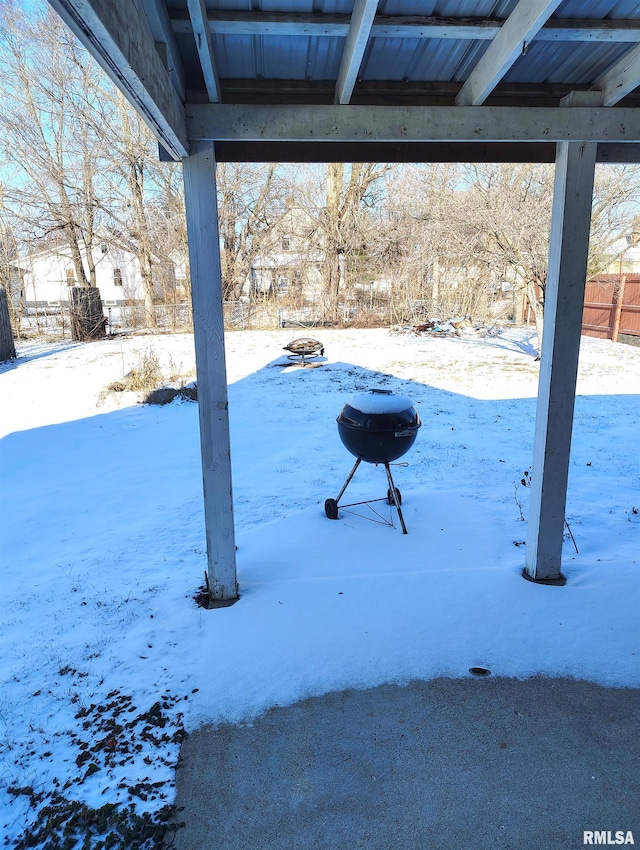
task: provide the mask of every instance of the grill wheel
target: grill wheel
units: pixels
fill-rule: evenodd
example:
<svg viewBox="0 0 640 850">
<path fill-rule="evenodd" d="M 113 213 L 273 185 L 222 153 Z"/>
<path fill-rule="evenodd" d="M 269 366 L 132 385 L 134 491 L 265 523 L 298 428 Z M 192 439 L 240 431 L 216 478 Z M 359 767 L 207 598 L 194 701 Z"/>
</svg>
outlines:
<svg viewBox="0 0 640 850">
<path fill-rule="evenodd" d="M 325 500 L 324 507 L 326 516 L 330 519 L 334 520 L 338 520 L 338 505 L 336 500 L 330 498 Z"/>
<path fill-rule="evenodd" d="M 395 491 L 396 499 L 398 506 L 402 505 L 402 500 L 401 491 L 396 486 Z M 387 492 L 387 501 L 389 505 L 394 504 L 393 495 L 390 487 Z"/>
</svg>

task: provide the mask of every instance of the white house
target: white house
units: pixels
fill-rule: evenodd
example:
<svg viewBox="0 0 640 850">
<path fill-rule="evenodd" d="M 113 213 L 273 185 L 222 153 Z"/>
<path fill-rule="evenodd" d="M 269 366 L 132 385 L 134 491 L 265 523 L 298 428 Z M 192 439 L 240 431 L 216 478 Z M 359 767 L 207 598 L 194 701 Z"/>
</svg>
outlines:
<svg viewBox="0 0 640 850">
<path fill-rule="evenodd" d="M 15 303 L 17 299 L 24 307 L 56 307 L 69 302 L 69 289 L 78 285 L 75 268 L 69 248 L 64 245 L 57 244 L 29 252 L 19 260 L 21 271 L 21 291 L 16 300 L 16 292 L 11 292 Z M 105 306 L 119 306 L 144 302 L 144 292 L 138 257 L 133 253 L 104 240 L 94 252 L 96 283 Z M 170 293 L 179 299 L 181 294 L 176 284 L 175 267 L 175 263 L 158 264 L 154 269 L 154 288 L 157 296 L 163 300 L 173 300 Z M 88 278 L 88 265 L 84 254 L 82 260 Z"/>
<path fill-rule="evenodd" d="M 19 260 L 23 271 L 21 301 L 26 306 L 56 306 L 69 301 L 69 290 L 78 284 L 70 249 L 63 245 L 57 245 L 30 252 Z M 143 300 L 144 296 L 138 261 L 134 254 L 103 242 L 94 254 L 96 280 L 103 302 L 112 306 Z M 88 266 L 84 255 L 82 259 L 88 277 Z"/>
<path fill-rule="evenodd" d="M 261 254 L 252 261 L 250 287 L 252 294 L 279 296 L 293 294 L 312 299 L 320 295 L 322 287 L 322 267 L 325 258 L 323 250 L 317 243 L 316 225 L 311 215 L 298 206 L 289 206 L 281 217 L 275 222 Z"/>
<path fill-rule="evenodd" d="M 632 237 L 619 239 L 611 246 L 610 253 L 614 258 L 607 267 L 605 271 L 610 274 L 618 274 L 622 273 L 631 274 L 636 274 L 640 273 L 640 242 L 638 242 L 638 234 L 634 234 Z"/>
</svg>

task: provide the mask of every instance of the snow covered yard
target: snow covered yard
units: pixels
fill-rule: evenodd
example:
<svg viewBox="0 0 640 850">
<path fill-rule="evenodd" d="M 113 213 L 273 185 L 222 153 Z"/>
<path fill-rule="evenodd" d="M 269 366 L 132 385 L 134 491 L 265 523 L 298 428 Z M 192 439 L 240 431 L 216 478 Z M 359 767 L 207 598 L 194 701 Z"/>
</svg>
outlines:
<svg viewBox="0 0 640 850">
<path fill-rule="evenodd" d="M 500 676 L 564 675 L 616 686 L 640 686 L 640 348 L 583 338 L 566 517 L 579 551 L 568 537 L 564 547 L 565 588 L 537 586 L 522 580 L 528 491 L 520 482 L 531 461 L 538 367 L 527 330 L 510 330 L 493 337 L 450 339 L 394 335 L 385 330 L 315 331 L 327 348 L 323 365 L 305 369 L 289 366 L 283 348 L 296 334 L 288 331 L 228 333 L 227 346 L 238 568 L 241 600 L 230 608 L 206 611 L 193 602 L 206 568 L 196 405 L 185 400 L 161 407 L 138 404 L 135 396 L 103 395 L 104 386 L 121 377 L 151 348 L 163 363 L 187 373 L 194 363 L 190 336 L 113 338 L 87 345 L 22 343 L 17 362 L 0 366 L 0 442 L 2 553 L 2 653 L 0 657 L 0 829 L 11 847 L 51 799 L 84 802 L 77 817 L 94 818 L 93 832 L 130 828 L 153 846 L 173 795 L 173 771 L 182 735 L 206 721 L 249 722 L 267 708 L 344 688 L 469 674 L 469 667 L 483 665 Z M 381 386 L 411 397 L 424 423 L 405 466 L 393 470 L 409 533 L 345 512 L 333 523 L 323 513 L 324 499 L 336 496 L 354 461 L 338 439 L 335 418 L 352 393 Z M 354 500 L 386 494 L 383 470 L 363 464 L 349 490 Z"/>
</svg>

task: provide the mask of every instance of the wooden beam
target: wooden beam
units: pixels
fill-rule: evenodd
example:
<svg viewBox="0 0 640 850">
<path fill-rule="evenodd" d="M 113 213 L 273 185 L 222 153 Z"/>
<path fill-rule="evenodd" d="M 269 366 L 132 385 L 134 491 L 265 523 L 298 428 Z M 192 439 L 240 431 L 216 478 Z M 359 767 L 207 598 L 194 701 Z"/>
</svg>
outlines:
<svg viewBox="0 0 640 850">
<path fill-rule="evenodd" d="M 371 29 L 371 37 L 382 38 L 399 38 L 492 41 L 506 21 L 494 19 L 461 20 L 441 18 L 427 18 L 416 16 L 389 16 L 377 15 Z M 640 21 L 629 21 L 550 19 L 529 40 L 560 42 L 604 42 L 611 43 L 620 42 L 637 43 L 640 37 Z"/>
<path fill-rule="evenodd" d="M 181 100 L 185 101 L 185 80 L 182 62 L 166 4 L 161 0 L 142 0 L 142 5 L 156 42 L 156 47 L 161 53 L 160 44 L 163 48 L 166 56 L 165 66 L 172 82 Z"/>
<path fill-rule="evenodd" d="M 231 142 L 216 142 L 216 158 L 218 162 L 304 162 L 308 163 L 327 162 L 395 162 L 399 163 L 428 162 L 542 162 L 551 163 L 555 161 L 555 143 L 527 144 L 440 143 L 418 142 L 411 143 L 347 142 Z M 638 155 L 640 160 L 640 145 Z"/>
<path fill-rule="evenodd" d="M 533 38 L 537 41 L 553 41 L 615 43 L 637 43 L 640 39 L 640 20 L 583 20 L 549 19 Z"/>
<path fill-rule="evenodd" d="M 236 571 L 227 386 L 224 341 L 222 283 L 219 244 L 214 147 L 210 142 L 192 142 L 190 155 L 183 163 L 196 362 L 207 554 L 209 585 L 214 599 L 230 602 L 238 597 Z"/>
<path fill-rule="evenodd" d="M 345 14 L 291 13 L 255 11 L 233 11 L 208 9 L 207 14 L 208 25 L 211 32 L 217 35 L 272 36 L 347 37 L 350 25 L 350 16 Z M 175 33 L 189 33 L 193 31 L 190 20 L 181 9 L 171 9 L 172 26 Z"/>
<path fill-rule="evenodd" d="M 560 4 L 563 0 L 521 0 L 502 27 L 466 81 L 456 99 L 456 104 L 460 106 L 481 105 L 484 101 L 542 27 L 545 22 Z"/>
<path fill-rule="evenodd" d="M 614 105 L 640 85 L 640 44 L 630 50 L 617 62 L 595 81 L 594 88 L 602 91 L 602 106 L 609 106 Z"/>
<path fill-rule="evenodd" d="M 597 160 L 598 163 L 609 164 L 617 163 L 640 164 L 640 143 L 622 144 L 608 144 L 598 143 Z"/>
<path fill-rule="evenodd" d="M 126 0 L 49 0 L 51 6 L 57 12 L 146 122 L 173 158 L 180 159 L 189 153 L 185 125 L 184 108 L 155 46 L 155 40 L 143 14 L 135 13 L 135 6 Z"/>
<path fill-rule="evenodd" d="M 556 155 L 556 145 L 552 143 L 435 143 L 425 142 L 401 143 L 305 142 L 223 142 L 216 142 L 216 161 L 221 162 L 279 162 L 306 163 L 329 162 L 429 162 L 483 162 L 554 163 Z M 600 144 L 598 146 L 597 161 L 604 163 L 640 163 L 640 144 Z"/>
<path fill-rule="evenodd" d="M 199 57 L 209 101 L 213 103 L 221 101 L 220 89 L 211 40 L 211 34 L 207 22 L 207 13 L 204 0 L 187 0 L 187 5 L 193 28 L 193 32 Z"/>
<path fill-rule="evenodd" d="M 580 108 L 433 107 L 315 106 L 280 105 L 276 106 L 190 104 L 186 108 L 189 138 L 217 141 L 249 141 L 420 142 L 542 142 L 573 141 L 634 142 L 640 139 L 640 109 Z"/>
<path fill-rule="evenodd" d="M 225 103 L 260 105 L 277 104 L 321 105 L 325 106 L 332 105 L 335 91 L 335 80 L 326 80 L 221 78 L 221 86 Z M 413 107 L 454 106 L 455 98 L 461 87 L 460 83 L 433 81 L 364 80 L 360 79 L 357 83 L 349 106 L 361 105 L 380 106 Z M 522 110 L 532 107 L 556 109 L 561 99 L 577 87 L 564 84 L 524 84 L 503 81 L 494 90 L 484 106 L 516 107 Z M 640 89 L 625 98 L 624 103 L 625 108 L 640 107 Z"/>
<path fill-rule="evenodd" d="M 380 15 L 375 17 L 371 31 L 371 36 L 377 38 L 402 38 L 460 40 L 493 40 L 501 27 L 504 21 L 493 19 L 464 19 L 410 16 L 392 16 Z"/>
<path fill-rule="evenodd" d="M 207 12 L 208 25 L 212 33 L 219 35 L 258 35 L 316 37 L 348 37 L 350 16 L 342 14 L 295 13 L 253 11 L 209 10 Z M 371 38 L 395 38 L 461 40 L 493 40 L 504 24 L 504 20 L 480 18 L 455 19 L 451 17 L 391 15 L 376 15 L 371 28 Z M 546 41 L 606 42 L 611 43 L 621 42 L 636 43 L 640 40 L 640 20 L 595 20 L 549 19 L 535 36 L 535 40 Z M 181 10 L 171 9 L 171 23 L 175 33 L 193 33 L 193 28 L 187 14 Z"/>
<path fill-rule="evenodd" d="M 345 104 L 349 103 L 369 38 L 372 24 L 378 4 L 378 0 L 355 0 L 351 21 L 337 77 L 334 102 L 338 104 Z"/>
</svg>

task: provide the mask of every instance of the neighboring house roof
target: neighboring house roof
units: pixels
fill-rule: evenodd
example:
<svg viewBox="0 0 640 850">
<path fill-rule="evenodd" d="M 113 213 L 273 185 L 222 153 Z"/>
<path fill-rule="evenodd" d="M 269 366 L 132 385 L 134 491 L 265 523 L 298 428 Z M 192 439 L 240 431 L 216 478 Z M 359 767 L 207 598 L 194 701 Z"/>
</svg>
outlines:
<svg viewBox="0 0 640 850">
<path fill-rule="evenodd" d="M 626 260 L 631 261 L 636 261 L 640 260 L 640 244 L 632 244 L 630 245 L 626 238 L 621 238 L 611 245 L 609 253 L 617 257 L 625 256 Z"/>
<path fill-rule="evenodd" d="M 258 256 L 252 262 L 251 269 L 274 269 L 288 267 L 299 267 L 310 264 L 316 264 L 324 261 L 324 254 L 319 251 L 311 251 L 307 252 L 285 252 Z"/>
</svg>

